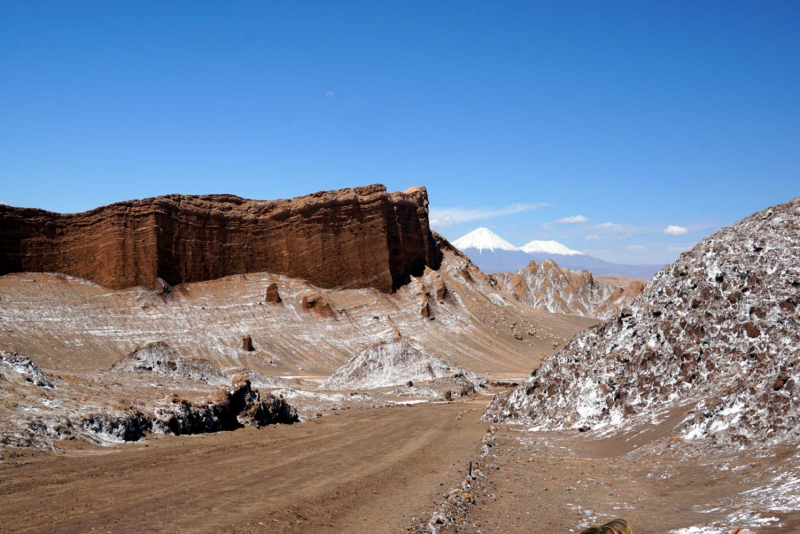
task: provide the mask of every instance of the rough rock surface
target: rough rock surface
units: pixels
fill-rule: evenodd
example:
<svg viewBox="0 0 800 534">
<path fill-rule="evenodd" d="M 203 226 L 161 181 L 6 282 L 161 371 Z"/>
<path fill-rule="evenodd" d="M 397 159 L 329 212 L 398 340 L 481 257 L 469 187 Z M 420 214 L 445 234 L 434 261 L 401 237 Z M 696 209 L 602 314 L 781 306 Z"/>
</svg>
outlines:
<svg viewBox="0 0 800 534">
<path fill-rule="evenodd" d="M 259 201 L 228 195 L 183 196 L 173 195 L 117 203 L 79 214 L 59 214 L 36 209 L 0 206 L 0 275 L 17 272 L 57 272 L 90 280 L 105 287 L 117 289 L 139 286 L 154 289 L 254 272 L 268 272 L 306 279 L 319 287 L 374 288 L 388 293 L 410 274 L 421 275 L 426 266 L 438 268 L 440 259 L 428 224 L 428 202 L 426 188 L 413 188 L 403 192 L 388 193 L 382 184 L 322 192 L 287 200 Z"/>
<path fill-rule="evenodd" d="M 381 342 L 366 349 L 353 357 L 350 361 L 335 372 L 321 386 L 330 389 L 360 389 L 375 388 L 405 384 L 411 381 L 415 383 L 442 378 L 457 378 L 466 377 L 470 383 L 477 387 L 485 384 L 485 379 L 463 370 L 448 362 L 443 361 L 407 339 L 399 339 L 388 342 Z"/>
<path fill-rule="evenodd" d="M 145 414 L 140 410 L 132 407 L 122 414 L 97 414 L 86 417 L 79 425 L 87 432 L 105 441 L 137 441 L 149 433 L 159 433 L 181 435 L 233 430 L 244 425 L 261 426 L 278 423 L 289 424 L 299 421 L 296 412 L 282 399 L 277 398 L 270 394 L 263 397 L 258 391 L 252 388 L 249 379 L 241 375 L 235 375 L 230 390 L 218 394 L 208 402 L 195 403 L 174 394 L 167 405 L 156 409 L 153 414 Z"/>
<path fill-rule="evenodd" d="M 687 441 L 703 441 L 716 446 L 744 447 L 752 443 L 775 443 L 800 434 L 800 323 L 797 308 L 800 303 L 800 197 L 755 214 L 708 237 L 674 263 L 657 274 L 634 304 L 603 324 L 579 334 L 561 352 L 534 371 L 530 378 L 509 396 L 499 396 L 487 409 L 486 419 L 524 421 L 537 428 L 586 428 L 614 430 L 653 420 L 682 406 L 688 413 L 679 431 Z"/>
<path fill-rule="evenodd" d="M 51 389 L 54 388 L 53 381 L 51 377 L 36 366 L 30 359 L 15 352 L 9 351 L 0 351 L 0 371 L 13 372 L 21 376 L 24 380 L 37 386 Z"/>
<path fill-rule="evenodd" d="M 265 300 L 267 303 L 276 304 L 281 302 L 281 298 L 279 292 L 278 287 L 276 283 L 271 283 L 267 288 L 265 295 Z"/>
<path fill-rule="evenodd" d="M 335 317 L 335 314 L 330 304 L 323 295 L 315 292 L 307 292 L 301 296 L 301 305 L 303 309 L 311 311 L 321 316 L 331 318 Z"/>
<path fill-rule="evenodd" d="M 513 273 L 501 272 L 493 275 L 504 291 L 518 300 L 535 308 L 553 312 L 601 318 L 610 317 L 632 302 L 644 289 L 643 281 L 631 279 L 597 279 L 587 270 L 576 271 L 560 267 L 553 260 L 546 260 L 540 263 L 532 260 L 526 268 Z"/>
<path fill-rule="evenodd" d="M 112 371 L 125 373 L 138 372 L 146 372 L 177 379 L 182 379 L 213 383 L 220 383 L 226 380 L 221 370 L 206 360 L 197 358 L 183 358 L 171 347 L 163 342 L 154 342 L 134 350 L 129 355 L 112 365 Z"/>
</svg>

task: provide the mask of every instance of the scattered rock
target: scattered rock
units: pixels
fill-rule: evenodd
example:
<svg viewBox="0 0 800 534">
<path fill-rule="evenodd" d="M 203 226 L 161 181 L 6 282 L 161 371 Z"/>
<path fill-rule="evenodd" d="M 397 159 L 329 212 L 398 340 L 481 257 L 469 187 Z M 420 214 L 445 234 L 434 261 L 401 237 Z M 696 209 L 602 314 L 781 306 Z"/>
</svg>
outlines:
<svg viewBox="0 0 800 534">
<path fill-rule="evenodd" d="M 252 388 L 250 380 L 242 375 L 234 375 L 230 390 L 220 393 L 210 401 L 203 403 L 193 403 L 176 395 L 172 397 L 168 405 L 158 409 L 152 414 L 146 414 L 133 407 L 121 414 L 94 414 L 85 418 L 81 423 L 83 430 L 101 441 L 137 441 L 149 433 L 163 433 L 181 435 L 233 430 L 244 425 L 261 426 L 280 423 L 289 424 L 299 421 L 296 412 L 282 399 L 269 394 L 262 397 L 258 390 Z"/>
</svg>

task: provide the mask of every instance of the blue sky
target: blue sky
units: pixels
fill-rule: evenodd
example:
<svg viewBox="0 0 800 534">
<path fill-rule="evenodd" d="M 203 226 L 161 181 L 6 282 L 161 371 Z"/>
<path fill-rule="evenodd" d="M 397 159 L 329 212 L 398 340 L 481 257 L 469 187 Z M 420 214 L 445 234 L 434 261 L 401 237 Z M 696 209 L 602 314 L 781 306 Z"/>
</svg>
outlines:
<svg viewBox="0 0 800 534">
<path fill-rule="evenodd" d="M 554 239 L 607 260 L 646 263 L 669 261 L 704 236 L 755 211 L 800 194 L 800 2 L 564 1 L 552 2 L 309 2 L 5 2 L 0 9 L 0 202 L 72 213 L 120 200 L 172 193 L 231 193 L 250 198 L 285 198 L 315 191 L 379 182 L 394 190 L 427 185 L 437 229 L 452 240 L 479 226 L 487 226 L 518 246 L 532 239 Z M 580 215 L 586 222 L 555 222 Z"/>
</svg>

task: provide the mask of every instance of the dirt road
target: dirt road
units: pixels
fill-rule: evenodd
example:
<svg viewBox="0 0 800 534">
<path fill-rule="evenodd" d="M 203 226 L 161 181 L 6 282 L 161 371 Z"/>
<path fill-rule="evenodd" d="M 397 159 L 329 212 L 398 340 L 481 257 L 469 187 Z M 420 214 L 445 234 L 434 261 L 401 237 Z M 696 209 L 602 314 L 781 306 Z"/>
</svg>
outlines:
<svg viewBox="0 0 800 534">
<path fill-rule="evenodd" d="M 171 532 L 226 533 L 307 532 L 322 533 L 363 532 L 399 532 L 414 515 L 429 516 L 433 502 L 462 479 L 469 460 L 476 454 L 488 425 L 478 422 L 486 401 L 465 403 L 435 404 L 346 411 L 299 425 L 240 430 L 210 435 L 162 438 L 146 444 L 130 444 L 104 448 L 79 447 L 60 456 L 49 453 L 31 458 L 19 457 L 0 465 L 0 532 Z"/>
</svg>

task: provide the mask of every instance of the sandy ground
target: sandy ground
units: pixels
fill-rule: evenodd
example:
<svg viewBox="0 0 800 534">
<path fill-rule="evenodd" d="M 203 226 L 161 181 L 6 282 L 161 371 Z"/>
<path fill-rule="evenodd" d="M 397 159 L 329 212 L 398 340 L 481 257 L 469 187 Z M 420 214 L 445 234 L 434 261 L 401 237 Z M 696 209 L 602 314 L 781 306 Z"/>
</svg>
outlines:
<svg viewBox="0 0 800 534">
<path fill-rule="evenodd" d="M 489 449 L 476 468 L 477 475 L 463 494 L 468 497 L 465 506 L 438 509 L 451 517 L 445 524 L 435 526 L 440 534 L 528 534 L 532 532 L 579 532 L 588 526 L 601 524 L 618 516 L 628 520 L 636 534 L 730 534 L 737 526 L 758 534 L 800 531 L 800 513 L 775 511 L 783 505 L 779 488 L 769 490 L 761 501 L 741 502 L 741 496 L 768 483 L 775 474 L 796 469 L 795 447 L 785 448 L 769 455 L 748 455 L 677 457 L 669 452 L 661 454 L 637 454 L 636 450 L 647 440 L 621 437 L 594 439 L 574 431 L 554 432 L 531 432 L 518 425 L 491 425 Z M 427 522 L 416 521 L 410 530 L 415 534 L 430 531 Z"/>
<path fill-rule="evenodd" d="M 65 532 L 332 533 L 366 533 L 429 532 L 427 524 L 464 480 L 471 480 L 467 505 L 455 511 L 456 521 L 437 528 L 439 533 L 520 534 L 534 532 L 579 532 L 582 528 L 619 516 L 629 520 L 637 534 L 727 534 L 739 525 L 761 534 L 800 531 L 800 513 L 775 513 L 780 491 L 771 490 L 759 505 L 736 503 L 741 494 L 765 485 L 775 474 L 798 469 L 795 448 L 785 448 L 766 455 L 677 457 L 667 450 L 660 454 L 642 453 L 648 442 L 663 437 L 657 432 L 648 438 L 619 436 L 600 440 L 577 432 L 530 432 L 517 425 L 491 425 L 479 421 L 489 396 L 470 401 L 375 408 L 342 409 L 306 423 L 184 437 L 164 436 L 144 442 L 101 447 L 80 440 L 63 442 L 63 451 L 10 450 L 0 468 L 0 532 Z M 467 478 L 470 461 L 475 467 L 476 479 Z"/>
<path fill-rule="evenodd" d="M 194 532 L 225 533 L 309 532 L 320 533 L 365 532 L 400 532 L 412 517 L 430 516 L 431 505 L 443 489 L 455 485 L 465 474 L 469 461 L 477 452 L 488 425 L 479 421 L 488 398 L 477 401 L 341 411 L 307 423 L 185 437 L 166 437 L 148 442 L 97 448 L 78 441 L 71 449 L 57 453 L 24 450 L 0 466 L 0 532 Z"/>
</svg>

